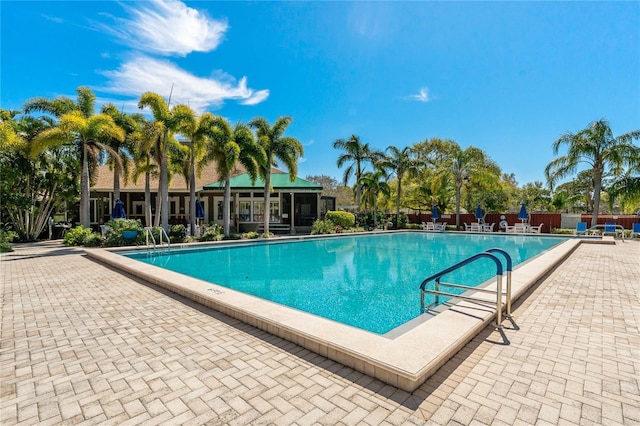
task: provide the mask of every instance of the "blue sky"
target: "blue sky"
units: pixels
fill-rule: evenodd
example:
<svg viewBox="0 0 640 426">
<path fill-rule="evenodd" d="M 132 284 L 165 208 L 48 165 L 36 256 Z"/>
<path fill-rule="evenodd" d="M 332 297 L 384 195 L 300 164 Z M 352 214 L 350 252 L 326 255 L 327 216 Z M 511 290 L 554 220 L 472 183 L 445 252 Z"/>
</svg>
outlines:
<svg viewBox="0 0 640 426">
<path fill-rule="evenodd" d="M 233 123 L 263 116 L 271 122 L 286 114 L 294 119 L 286 134 L 302 141 L 306 153 L 299 166 L 299 176 L 322 173 L 341 180 L 342 172 L 335 164 L 339 152 L 331 148 L 334 140 L 355 134 L 376 148 L 401 147 L 435 137 L 453 139 L 464 148 L 472 145 L 484 150 L 507 173 L 514 173 L 519 184 L 544 180 L 544 167 L 553 159 L 552 144 L 562 133 L 584 129 L 593 120 L 607 117 L 615 135 L 640 128 L 640 2 L 184 2 L 163 0 L 146 2 L 56 1 L 0 1 L 1 27 L 0 103 L 3 109 L 19 108 L 28 97 L 65 95 L 75 97 L 76 86 L 91 86 L 101 103 L 112 101 L 127 112 L 136 112 L 139 94 L 150 90 L 168 98 L 173 83 L 172 103 L 185 102 L 198 111 L 212 111 Z"/>
</svg>

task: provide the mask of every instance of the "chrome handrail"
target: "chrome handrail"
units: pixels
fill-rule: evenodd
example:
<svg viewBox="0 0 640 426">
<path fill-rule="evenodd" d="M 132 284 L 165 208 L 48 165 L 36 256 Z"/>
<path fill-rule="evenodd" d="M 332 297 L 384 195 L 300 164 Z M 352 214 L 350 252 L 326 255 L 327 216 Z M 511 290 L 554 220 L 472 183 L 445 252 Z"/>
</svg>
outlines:
<svg viewBox="0 0 640 426">
<path fill-rule="evenodd" d="M 487 292 L 496 294 L 496 319 L 497 327 L 502 327 L 502 302 L 503 296 L 507 296 L 505 302 L 507 311 L 506 316 L 511 318 L 511 283 L 512 261 L 510 256 L 505 250 L 497 248 L 492 248 L 480 253 L 478 253 L 439 272 L 425 279 L 420 285 L 421 295 L 421 312 L 428 312 L 430 306 L 439 304 L 439 296 L 452 297 L 484 303 L 493 303 L 477 297 L 453 294 L 440 291 L 440 286 L 464 289 L 476 292 Z M 475 261 L 484 258 L 488 258 L 494 261 L 496 265 L 496 291 L 492 290 L 456 284 L 446 283 L 441 282 L 442 277 Z M 506 258 L 507 284 L 507 290 L 506 294 L 502 292 L 503 265 L 499 258 L 491 253 L 500 253 Z M 425 307 L 424 293 L 435 294 L 435 302 L 427 307 Z M 435 280 L 435 290 L 426 289 L 427 282 Z"/>
</svg>

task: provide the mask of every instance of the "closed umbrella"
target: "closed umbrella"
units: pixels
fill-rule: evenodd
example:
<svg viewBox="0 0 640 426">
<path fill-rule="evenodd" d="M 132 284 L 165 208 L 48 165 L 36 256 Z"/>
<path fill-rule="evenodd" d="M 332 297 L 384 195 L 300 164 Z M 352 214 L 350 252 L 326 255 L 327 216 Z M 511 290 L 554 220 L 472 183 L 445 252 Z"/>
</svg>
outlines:
<svg viewBox="0 0 640 426">
<path fill-rule="evenodd" d="M 479 223 L 482 218 L 483 220 L 484 215 L 482 210 L 480 204 L 478 204 L 475 214 L 475 216 Z"/>
<path fill-rule="evenodd" d="M 439 217 L 439 213 L 437 205 L 434 205 L 432 209 L 432 219 L 434 223 Z"/>
<path fill-rule="evenodd" d="M 123 204 L 120 199 L 117 199 L 114 206 L 112 213 L 112 219 L 115 219 L 126 218 L 126 213 Z"/>
<path fill-rule="evenodd" d="M 518 215 L 518 219 L 520 219 L 524 224 L 524 221 L 528 220 L 529 217 L 525 206 L 525 203 L 523 203 L 522 202 L 520 211 Z"/>
<path fill-rule="evenodd" d="M 196 218 L 200 219 L 205 217 L 205 214 L 204 209 L 200 200 L 196 200 Z"/>
</svg>

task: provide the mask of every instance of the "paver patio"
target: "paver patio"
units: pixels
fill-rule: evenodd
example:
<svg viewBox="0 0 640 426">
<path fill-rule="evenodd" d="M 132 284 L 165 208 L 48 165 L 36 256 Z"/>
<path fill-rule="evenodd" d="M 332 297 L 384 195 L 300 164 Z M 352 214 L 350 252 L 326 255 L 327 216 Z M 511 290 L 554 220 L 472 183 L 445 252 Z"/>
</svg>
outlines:
<svg viewBox="0 0 640 426">
<path fill-rule="evenodd" d="M 515 307 L 514 317 L 519 330 L 507 329 L 508 346 L 492 328 L 487 328 L 414 393 L 406 393 L 286 341 L 86 258 L 82 249 L 64 247 L 58 242 L 17 245 L 15 252 L 1 256 L 2 318 L 0 352 L 0 425 L 13 424 L 370 424 L 581 424 L 640 425 L 640 241 L 617 241 L 616 245 L 583 244 L 562 265 Z"/>
</svg>

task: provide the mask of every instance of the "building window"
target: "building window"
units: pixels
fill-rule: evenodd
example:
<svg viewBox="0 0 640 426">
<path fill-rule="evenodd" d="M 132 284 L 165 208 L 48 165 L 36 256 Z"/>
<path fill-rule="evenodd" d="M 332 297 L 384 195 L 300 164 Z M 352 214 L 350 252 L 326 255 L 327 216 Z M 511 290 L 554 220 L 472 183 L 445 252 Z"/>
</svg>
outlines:
<svg viewBox="0 0 640 426">
<path fill-rule="evenodd" d="M 262 201 L 255 201 L 254 204 L 254 221 L 263 221 L 264 219 L 264 202 Z"/>
<path fill-rule="evenodd" d="M 239 204 L 239 220 L 242 222 L 246 222 L 251 221 L 251 202 L 249 201 L 240 201 Z"/>
<path fill-rule="evenodd" d="M 280 223 L 280 216 L 279 201 L 271 201 L 270 204 L 270 222 Z"/>
</svg>

